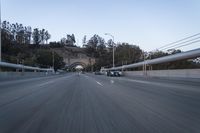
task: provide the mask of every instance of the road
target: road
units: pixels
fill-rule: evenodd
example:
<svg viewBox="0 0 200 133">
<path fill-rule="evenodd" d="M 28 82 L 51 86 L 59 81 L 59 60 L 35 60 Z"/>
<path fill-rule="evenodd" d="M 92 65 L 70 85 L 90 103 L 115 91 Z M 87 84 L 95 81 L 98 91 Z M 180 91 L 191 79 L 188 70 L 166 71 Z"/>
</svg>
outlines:
<svg viewBox="0 0 200 133">
<path fill-rule="evenodd" d="M 8 81 L 4 81 L 0 82 L 0 133 L 200 133 L 200 82 L 196 81 L 187 81 L 160 79 L 142 78 L 132 78 L 122 77 L 118 78 L 114 77 L 107 77 L 103 75 L 83 74 L 72 73 L 70 74 L 48 77 L 37 78 Z"/>
</svg>

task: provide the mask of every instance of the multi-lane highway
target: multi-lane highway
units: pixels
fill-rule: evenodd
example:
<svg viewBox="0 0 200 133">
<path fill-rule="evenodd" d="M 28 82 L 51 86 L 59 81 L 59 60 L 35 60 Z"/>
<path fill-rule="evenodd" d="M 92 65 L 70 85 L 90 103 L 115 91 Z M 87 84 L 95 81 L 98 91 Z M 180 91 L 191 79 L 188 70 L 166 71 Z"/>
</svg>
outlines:
<svg viewBox="0 0 200 133">
<path fill-rule="evenodd" d="M 119 78 L 113 77 L 107 77 L 103 75 L 84 74 L 70 73 L 72 74 L 61 75 L 49 77 L 45 77 L 7 81 L 0 81 L 0 133 L 200 133 L 200 81 L 188 81 L 144 78 L 131 78 L 123 77 Z"/>
</svg>

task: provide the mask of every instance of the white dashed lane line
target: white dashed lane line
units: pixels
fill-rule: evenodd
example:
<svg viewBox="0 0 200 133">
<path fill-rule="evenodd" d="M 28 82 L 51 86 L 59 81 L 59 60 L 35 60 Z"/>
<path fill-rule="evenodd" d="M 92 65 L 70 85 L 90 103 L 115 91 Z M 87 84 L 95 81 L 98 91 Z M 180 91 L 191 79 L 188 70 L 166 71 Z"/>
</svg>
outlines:
<svg viewBox="0 0 200 133">
<path fill-rule="evenodd" d="M 114 80 L 110 80 L 111 83 L 114 84 Z"/>
<path fill-rule="evenodd" d="M 89 78 L 95 81 L 98 85 L 103 86 L 103 84 L 97 81 L 93 78 L 86 75 L 84 76 L 87 78 Z"/>
<path fill-rule="evenodd" d="M 38 85 L 37 86 L 41 87 L 47 85 L 48 85 L 55 82 L 56 81 L 49 81 Z"/>
</svg>

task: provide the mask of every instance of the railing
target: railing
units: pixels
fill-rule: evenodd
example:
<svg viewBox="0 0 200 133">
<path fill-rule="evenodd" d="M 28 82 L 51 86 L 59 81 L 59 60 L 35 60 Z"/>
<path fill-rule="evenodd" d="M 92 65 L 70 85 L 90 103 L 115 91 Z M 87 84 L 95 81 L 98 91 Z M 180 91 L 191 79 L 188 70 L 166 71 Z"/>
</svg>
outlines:
<svg viewBox="0 0 200 133">
<path fill-rule="evenodd" d="M 150 60 L 146 60 L 142 62 L 126 65 L 121 66 L 112 68 L 103 69 L 102 71 L 115 70 L 121 70 L 131 68 L 141 67 L 143 66 L 146 72 L 146 66 L 148 65 L 152 65 L 157 64 L 170 62 L 175 61 L 187 59 L 198 57 L 200 56 L 200 48 L 197 49 L 189 51 L 176 54 L 167 56 L 154 59 Z"/>
<path fill-rule="evenodd" d="M 20 64 L 16 64 L 4 62 L 0 62 L 0 67 L 5 67 L 18 69 L 25 70 L 41 71 L 46 72 L 54 72 L 54 70 L 49 68 L 43 68 L 35 67 L 27 66 Z"/>
</svg>

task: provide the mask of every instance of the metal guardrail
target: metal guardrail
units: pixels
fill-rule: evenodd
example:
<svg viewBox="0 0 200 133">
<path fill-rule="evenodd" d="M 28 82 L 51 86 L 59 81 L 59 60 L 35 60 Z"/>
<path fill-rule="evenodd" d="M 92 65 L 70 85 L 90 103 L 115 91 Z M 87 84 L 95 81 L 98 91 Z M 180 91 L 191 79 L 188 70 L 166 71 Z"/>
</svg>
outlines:
<svg viewBox="0 0 200 133">
<path fill-rule="evenodd" d="M 145 66 L 148 65 L 158 64 L 163 63 L 175 61 L 180 60 L 188 59 L 198 57 L 200 56 L 200 48 L 197 49 L 189 51 L 176 54 L 162 57 L 150 60 L 146 60 L 142 62 L 126 65 L 121 66 L 112 68 L 104 69 L 103 69 L 104 71 L 113 70 L 121 70 L 131 68 L 141 67 L 145 65 Z"/>
<path fill-rule="evenodd" d="M 43 68 L 35 67 L 27 66 L 20 64 L 16 64 L 4 62 L 0 62 L 0 67 L 5 67 L 19 69 L 26 70 L 41 71 L 50 72 L 54 72 L 54 70 L 49 68 Z"/>
</svg>

